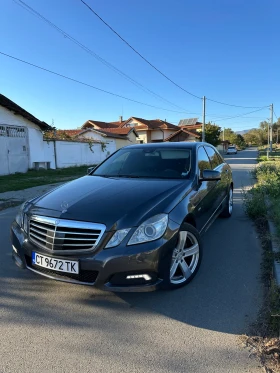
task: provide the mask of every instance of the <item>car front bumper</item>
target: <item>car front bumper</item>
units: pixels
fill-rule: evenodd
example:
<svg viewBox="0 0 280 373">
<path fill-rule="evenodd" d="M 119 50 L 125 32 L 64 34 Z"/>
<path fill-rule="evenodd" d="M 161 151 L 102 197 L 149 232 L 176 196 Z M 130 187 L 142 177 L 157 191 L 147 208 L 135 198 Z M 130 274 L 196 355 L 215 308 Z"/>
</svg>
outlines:
<svg viewBox="0 0 280 373">
<path fill-rule="evenodd" d="M 115 248 L 98 250 L 91 253 L 75 255 L 58 255 L 53 252 L 46 251 L 30 242 L 26 233 L 14 221 L 11 227 L 12 256 L 14 261 L 17 266 L 24 269 L 28 269 L 38 274 L 55 280 L 78 284 L 95 286 L 99 289 L 118 292 L 152 291 L 160 288 L 169 269 L 166 267 L 164 259 L 176 245 L 177 235 L 179 229 L 179 225 L 173 221 L 169 221 L 167 231 L 163 238 L 155 241 L 136 245 L 128 246 L 124 243 Z M 32 252 L 36 252 L 56 259 L 75 260 L 79 261 L 79 275 L 65 273 L 43 268 L 32 263 Z M 148 279 L 136 277 L 127 279 L 127 276 L 137 276 L 145 274 Z"/>
</svg>

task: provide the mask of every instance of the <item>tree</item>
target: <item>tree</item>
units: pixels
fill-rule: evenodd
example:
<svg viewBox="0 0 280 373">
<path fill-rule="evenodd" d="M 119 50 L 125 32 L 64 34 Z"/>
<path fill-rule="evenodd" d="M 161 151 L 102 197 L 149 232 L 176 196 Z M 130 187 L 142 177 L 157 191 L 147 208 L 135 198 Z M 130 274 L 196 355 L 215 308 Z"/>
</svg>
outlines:
<svg viewBox="0 0 280 373">
<path fill-rule="evenodd" d="M 205 125 L 205 141 L 213 145 L 214 146 L 216 146 L 221 142 L 220 137 L 222 131 L 220 127 L 214 124 L 211 124 L 209 121 L 209 123 Z"/>
<path fill-rule="evenodd" d="M 235 133 L 234 132 L 231 128 L 224 128 L 226 129 L 222 130 L 220 137 L 221 140 L 224 140 L 222 139 L 230 141 L 230 136 Z"/>
</svg>

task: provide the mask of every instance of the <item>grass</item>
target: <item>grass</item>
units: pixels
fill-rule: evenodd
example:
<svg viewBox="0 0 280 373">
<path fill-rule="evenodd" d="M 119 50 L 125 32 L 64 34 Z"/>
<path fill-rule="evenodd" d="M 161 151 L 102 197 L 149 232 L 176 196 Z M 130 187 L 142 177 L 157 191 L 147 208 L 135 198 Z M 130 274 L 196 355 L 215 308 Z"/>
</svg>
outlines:
<svg viewBox="0 0 280 373">
<path fill-rule="evenodd" d="M 88 166 L 80 166 L 78 167 L 70 167 L 61 169 L 53 170 L 30 170 L 26 173 L 19 173 L 11 175 L 4 176 L 0 176 L 0 193 L 11 191 L 16 191 L 21 190 L 32 187 L 49 184 L 72 180 L 83 176 L 87 174 L 87 170 Z"/>
</svg>

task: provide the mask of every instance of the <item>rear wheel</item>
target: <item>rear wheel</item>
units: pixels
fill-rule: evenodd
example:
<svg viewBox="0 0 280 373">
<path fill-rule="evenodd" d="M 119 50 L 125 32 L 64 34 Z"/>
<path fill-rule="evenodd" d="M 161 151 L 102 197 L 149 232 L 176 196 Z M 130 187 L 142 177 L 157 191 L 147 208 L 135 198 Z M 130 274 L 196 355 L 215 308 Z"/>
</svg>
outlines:
<svg viewBox="0 0 280 373">
<path fill-rule="evenodd" d="M 229 192 L 228 193 L 227 201 L 223 211 L 221 212 L 220 216 L 223 217 L 228 218 L 232 216 L 233 206 L 233 189 L 231 185 Z"/>
<path fill-rule="evenodd" d="M 190 224 L 184 223 L 178 235 L 178 240 L 176 246 L 173 250 L 170 256 L 165 259 L 168 260 L 167 272 L 166 275 L 164 289 L 175 289 L 184 286 L 192 280 L 196 274 L 199 268 L 201 262 L 202 254 L 202 246 L 200 236 L 198 231 Z"/>
</svg>

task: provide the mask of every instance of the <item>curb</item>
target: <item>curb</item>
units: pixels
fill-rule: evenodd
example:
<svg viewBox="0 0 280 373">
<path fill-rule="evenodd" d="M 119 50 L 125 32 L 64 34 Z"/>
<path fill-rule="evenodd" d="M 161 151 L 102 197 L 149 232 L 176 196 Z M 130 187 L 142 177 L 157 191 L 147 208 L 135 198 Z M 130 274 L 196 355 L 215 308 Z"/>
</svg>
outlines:
<svg viewBox="0 0 280 373">
<path fill-rule="evenodd" d="M 278 238 L 277 237 L 277 230 L 275 225 L 272 219 L 268 216 L 267 219 L 270 234 L 271 248 L 272 252 L 276 254 L 280 252 L 280 243 Z M 280 288 L 280 262 L 274 259 L 273 268 L 273 276 L 276 282 L 277 286 L 279 286 Z M 265 204 L 268 212 L 270 207 L 271 203 L 268 197 L 265 198 Z"/>
<path fill-rule="evenodd" d="M 270 231 L 271 239 L 271 244 L 272 252 L 275 253 L 280 253 L 280 248 L 278 240 L 276 239 L 277 235 L 277 231 L 274 223 L 272 220 L 268 219 L 269 231 Z M 273 274 L 277 284 L 280 288 L 280 264 L 278 261 L 274 260 L 273 269 Z"/>
</svg>

